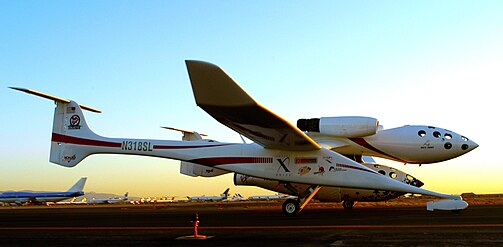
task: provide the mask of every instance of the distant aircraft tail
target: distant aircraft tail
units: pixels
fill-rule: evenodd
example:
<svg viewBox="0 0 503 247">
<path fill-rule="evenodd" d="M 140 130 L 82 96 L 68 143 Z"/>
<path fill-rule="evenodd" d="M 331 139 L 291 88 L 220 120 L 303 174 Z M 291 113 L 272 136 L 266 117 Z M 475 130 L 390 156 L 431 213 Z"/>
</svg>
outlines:
<svg viewBox="0 0 503 247">
<path fill-rule="evenodd" d="M 83 177 L 79 179 L 78 182 L 73 185 L 67 192 L 78 192 L 83 191 L 83 189 L 85 185 L 87 178 L 85 177 Z"/>
<path fill-rule="evenodd" d="M 228 188 L 223 192 L 222 196 L 225 198 L 227 198 L 228 197 L 230 188 Z"/>
</svg>

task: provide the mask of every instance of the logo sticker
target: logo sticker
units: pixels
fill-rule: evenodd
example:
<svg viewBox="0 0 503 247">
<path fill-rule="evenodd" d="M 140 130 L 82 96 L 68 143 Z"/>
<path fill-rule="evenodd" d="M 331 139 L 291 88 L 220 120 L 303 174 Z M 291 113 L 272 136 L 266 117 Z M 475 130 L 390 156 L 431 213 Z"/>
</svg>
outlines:
<svg viewBox="0 0 503 247">
<path fill-rule="evenodd" d="M 319 168 L 317 172 L 313 172 L 315 173 L 313 174 L 322 175 L 325 173 L 325 168 L 323 166 L 319 166 Z"/>
<path fill-rule="evenodd" d="M 68 129 L 79 129 L 81 128 L 80 123 L 80 117 L 77 115 L 73 115 L 72 117 L 71 115 L 70 122 L 70 126 L 69 124 Z"/>
<path fill-rule="evenodd" d="M 276 157 L 275 159 L 279 164 L 276 174 L 276 176 L 291 176 L 291 173 L 289 169 L 290 159 L 288 156 L 284 156 L 282 157 Z"/>
<path fill-rule="evenodd" d="M 64 156 L 63 159 L 64 161 L 69 162 L 76 159 L 76 155 L 75 154 L 72 156 Z"/>
<path fill-rule="evenodd" d="M 304 167 L 299 168 L 298 172 L 299 176 L 300 174 L 301 176 L 307 174 L 310 170 L 311 172 L 311 168 L 307 166 L 302 166 Z"/>
</svg>

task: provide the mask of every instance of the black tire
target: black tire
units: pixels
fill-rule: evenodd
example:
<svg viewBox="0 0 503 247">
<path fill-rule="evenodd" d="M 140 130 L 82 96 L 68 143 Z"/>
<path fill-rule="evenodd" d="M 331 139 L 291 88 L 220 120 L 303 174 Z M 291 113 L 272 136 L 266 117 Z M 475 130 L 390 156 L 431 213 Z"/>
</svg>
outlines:
<svg viewBox="0 0 503 247">
<path fill-rule="evenodd" d="M 283 203 L 282 208 L 283 213 L 287 216 L 295 216 L 298 214 L 300 206 L 298 200 L 290 199 L 288 199 Z"/>
<path fill-rule="evenodd" d="M 342 204 L 344 208 L 345 209 L 349 210 L 352 209 L 355 203 L 354 201 L 348 200 L 344 200 Z"/>
</svg>

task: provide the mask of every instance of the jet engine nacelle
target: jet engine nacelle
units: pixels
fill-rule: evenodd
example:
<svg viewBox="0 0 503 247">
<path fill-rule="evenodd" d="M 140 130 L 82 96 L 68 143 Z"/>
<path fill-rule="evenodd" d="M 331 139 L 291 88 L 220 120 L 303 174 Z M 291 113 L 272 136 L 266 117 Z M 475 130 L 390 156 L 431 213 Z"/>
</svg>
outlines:
<svg viewBox="0 0 503 247">
<path fill-rule="evenodd" d="M 299 119 L 297 122 L 297 126 L 300 130 L 304 131 L 313 132 L 318 132 L 321 134 L 347 138 L 364 137 L 376 134 L 379 128 L 379 123 L 377 119 L 369 117 L 364 117 L 354 116 L 352 117 L 327 117 L 307 119 Z"/>
</svg>

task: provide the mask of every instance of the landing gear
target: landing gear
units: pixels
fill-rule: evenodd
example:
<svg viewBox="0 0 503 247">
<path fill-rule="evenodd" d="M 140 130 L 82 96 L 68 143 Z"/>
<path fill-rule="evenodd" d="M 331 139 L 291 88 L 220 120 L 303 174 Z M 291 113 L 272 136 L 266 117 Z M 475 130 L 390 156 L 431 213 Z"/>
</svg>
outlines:
<svg viewBox="0 0 503 247">
<path fill-rule="evenodd" d="M 321 186 L 315 185 L 308 187 L 304 192 L 298 195 L 298 199 L 288 199 L 283 203 L 282 207 L 283 213 L 287 216 L 294 216 L 298 214 L 312 199 L 318 192 L 321 188 Z"/>
<path fill-rule="evenodd" d="M 349 210 L 352 209 L 355 203 L 355 201 L 349 200 L 344 200 L 342 204 L 344 208 L 345 209 Z"/>
<path fill-rule="evenodd" d="M 300 208 L 299 201 L 294 199 L 288 199 L 283 203 L 282 207 L 283 213 L 287 216 L 294 216 L 298 214 Z"/>
</svg>

